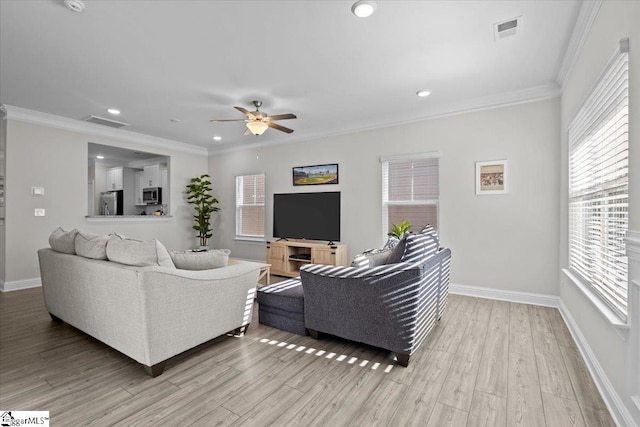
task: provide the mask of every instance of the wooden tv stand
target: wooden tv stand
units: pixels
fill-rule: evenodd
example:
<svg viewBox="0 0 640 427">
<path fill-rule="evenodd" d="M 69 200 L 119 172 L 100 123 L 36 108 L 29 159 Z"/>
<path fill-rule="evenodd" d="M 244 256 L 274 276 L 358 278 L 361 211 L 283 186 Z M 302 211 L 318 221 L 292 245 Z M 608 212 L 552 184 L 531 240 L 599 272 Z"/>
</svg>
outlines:
<svg viewBox="0 0 640 427">
<path fill-rule="evenodd" d="M 305 264 L 319 264 L 341 266 L 347 266 L 347 244 L 331 244 L 300 240 L 281 240 L 274 242 L 267 242 L 267 263 L 271 264 L 271 274 L 289 277 L 297 277 L 300 273 L 300 267 Z"/>
</svg>

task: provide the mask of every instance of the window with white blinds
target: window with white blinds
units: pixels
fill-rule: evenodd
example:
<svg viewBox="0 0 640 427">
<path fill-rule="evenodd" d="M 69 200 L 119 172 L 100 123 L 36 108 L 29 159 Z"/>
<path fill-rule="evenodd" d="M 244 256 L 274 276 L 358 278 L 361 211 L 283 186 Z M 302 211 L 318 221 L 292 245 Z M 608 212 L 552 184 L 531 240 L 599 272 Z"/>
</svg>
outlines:
<svg viewBox="0 0 640 427">
<path fill-rule="evenodd" d="M 387 234 L 391 229 L 393 224 L 399 224 L 406 219 L 412 226 L 412 232 L 419 232 L 426 224 L 431 224 L 434 228 L 438 228 L 439 171 L 439 155 L 435 152 L 399 158 L 395 157 L 382 158 L 382 221 L 383 235 L 386 239 Z"/>
<path fill-rule="evenodd" d="M 628 228 L 628 48 L 628 40 L 622 40 L 619 49 L 610 61 L 586 101 L 569 126 L 569 268 L 584 284 L 588 286 L 615 312 L 623 319 L 627 317 L 628 260 L 625 254 L 624 238 Z"/>
<path fill-rule="evenodd" d="M 260 239 L 264 239 L 264 228 L 265 174 L 255 174 L 253 175 L 236 176 L 236 238 Z"/>
</svg>

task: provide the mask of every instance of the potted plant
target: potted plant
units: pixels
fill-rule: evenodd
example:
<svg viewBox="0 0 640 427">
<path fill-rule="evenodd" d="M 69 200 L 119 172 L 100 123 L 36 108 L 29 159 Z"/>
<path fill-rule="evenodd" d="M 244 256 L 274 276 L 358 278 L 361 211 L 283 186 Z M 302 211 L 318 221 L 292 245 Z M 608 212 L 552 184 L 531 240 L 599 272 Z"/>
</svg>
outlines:
<svg viewBox="0 0 640 427">
<path fill-rule="evenodd" d="M 392 230 L 387 235 L 390 237 L 394 237 L 400 240 L 407 236 L 410 232 L 412 226 L 407 220 L 403 220 L 400 224 L 392 224 Z"/>
<path fill-rule="evenodd" d="M 198 232 L 197 236 L 200 240 L 200 247 L 206 247 L 208 239 L 212 237 L 211 227 L 210 222 L 211 214 L 220 210 L 216 205 L 220 202 L 210 194 L 212 190 L 209 174 L 204 174 L 199 177 L 192 178 L 187 186 L 187 203 L 195 205 L 196 216 L 194 215 L 195 224 L 192 228 Z"/>
</svg>

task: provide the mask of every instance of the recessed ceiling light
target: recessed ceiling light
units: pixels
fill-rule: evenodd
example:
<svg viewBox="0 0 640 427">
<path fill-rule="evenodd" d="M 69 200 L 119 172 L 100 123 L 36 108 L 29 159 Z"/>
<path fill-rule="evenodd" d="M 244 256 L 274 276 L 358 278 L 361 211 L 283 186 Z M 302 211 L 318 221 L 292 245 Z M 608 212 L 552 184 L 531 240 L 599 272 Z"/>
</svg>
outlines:
<svg viewBox="0 0 640 427">
<path fill-rule="evenodd" d="M 426 90 L 421 90 L 416 93 L 416 95 L 419 97 L 426 97 L 430 95 L 430 91 Z"/>
<path fill-rule="evenodd" d="M 64 3 L 67 8 L 75 12 L 82 12 L 85 6 L 84 2 L 81 0 L 64 0 Z"/>
<path fill-rule="evenodd" d="M 96 159 L 100 159 L 100 160 L 104 159 L 104 156 L 100 155 L 98 155 L 97 154 Z"/>
<path fill-rule="evenodd" d="M 360 0 L 353 4 L 351 10 L 354 15 L 358 17 L 363 18 L 371 16 L 375 11 L 377 7 L 375 1 L 364 0 Z"/>
<path fill-rule="evenodd" d="M 119 115 L 121 113 L 120 110 L 114 108 L 111 108 L 107 109 L 107 112 L 113 115 Z"/>
<path fill-rule="evenodd" d="M 215 136 L 214 135 L 213 140 L 218 141 L 219 141 L 223 138 L 220 136 Z"/>
</svg>

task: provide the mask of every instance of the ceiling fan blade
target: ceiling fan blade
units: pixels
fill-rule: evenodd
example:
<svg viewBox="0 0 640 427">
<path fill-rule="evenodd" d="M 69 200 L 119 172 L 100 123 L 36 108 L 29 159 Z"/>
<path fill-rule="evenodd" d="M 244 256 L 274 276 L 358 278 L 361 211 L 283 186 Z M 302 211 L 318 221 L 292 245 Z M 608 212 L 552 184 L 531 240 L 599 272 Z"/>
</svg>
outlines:
<svg viewBox="0 0 640 427">
<path fill-rule="evenodd" d="M 280 120 L 295 119 L 298 117 L 294 114 L 290 113 L 286 114 L 284 114 L 269 116 L 268 117 L 269 120 L 273 121 Z"/>
<path fill-rule="evenodd" d="M 245 119 L 223 119 L 219 120 L 213 119 L 209 121 L 213 123 L 218 122 L 232 122 L 241 121 L 245 121 Z"/>
<path fill-rule="evenodd" d="M 289 134 L 293 132 L 295 130 L 279 125 L 272 122 L 268 122 L 268 126 L 272 128 Z"/>
<path fill-rule="evenodd" d="M 234 106 L 235 109 L 241 112 L 246 115 L 249 119 L 255 119 L 255 115 L 251 112 L 242 107 Z"/>
</svg>

